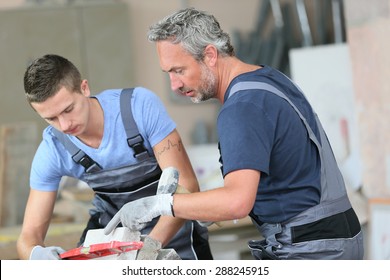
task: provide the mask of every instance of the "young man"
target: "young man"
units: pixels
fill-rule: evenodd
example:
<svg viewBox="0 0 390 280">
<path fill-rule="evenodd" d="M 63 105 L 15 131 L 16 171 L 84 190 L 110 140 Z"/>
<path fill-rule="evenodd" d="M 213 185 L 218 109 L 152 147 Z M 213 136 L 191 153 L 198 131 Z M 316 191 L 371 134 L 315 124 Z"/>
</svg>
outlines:
<svg viewBox="0 0 390 280">
<path fill-rule="evenodd" d="M 31 188 L 26 208 L 23 226 L 17 245 L 18 252 L 21 259 L 59 259 L 59 254 L 65 250 L 57 246 L 45 247 L 44 242 L 52 214 L 60 181 L 63 176 L 70 176 L 86 182 L 95 192 L 94 204 L 95 208 L 90 210 L 91 218 L 80 240 L 81 245 L 88 229 L 103 228 L 118 210 L 126 203 L 146 196 L 155 195 L 162 169 L 173 165 L 180 173 L 180 183 L 191 192 L 197 192 L 199 188 L 198 183 L 179 134 L 158 97 L 146 88 L 137 87 L 132 90 L 112 89 L 106 90 L 92 97 L 87 80 L 83 80 L 79 71 L 69 60 L 57 55 L 46 55 L 37 59 L 27 68 L 24 78 L 24 85 L 27 99 L 31 106 L 50 125 L 43 131 L 43 138 L 32 163 L 30 180 Z M 143 232 L 166 246 L 175 249 L 182 259 L 212 259 L 208 245 L 207 232 L 195 222 L 171 217 L 162 217 L 149 222 Z"/>
<path fill-rule="evenodd" d="M 236 57 L 228 35 L 222 31 L 216 19 L 212 15 L 190 8 L 175 13 L 152 26 L 148 34 L 149 40 L 155 42 L 162 70 L 169 74 L 172 89 L 178 94 L 190 97 L 195 103 L 216 97 L 222 105 L 217 122 L 224 186 L 210 191 L 191 194 L 160 195 L 147 198 L 125 205 L 104 230 L 109 233 L 119 221 L 131 228 L 141 228 L 143 223 L 161 214 L 206 221 L 219 221 L 243 218 L 249 214 L 264 240 L 248 242 L 254 257 L 258 259 L 363 259 L 363 239 L 359 221 L 348 199 L 343 179 L 324 131 L 315 113 L 299 88 L 282 73 L 265 65 L 253 65 L 245 63 Z M 148 201 L 159 201 L 155 208 L 145 209 L 141 215 L 132 211 Z M 168 206 L 172 203 L 172 212 Z"/>
</svg>

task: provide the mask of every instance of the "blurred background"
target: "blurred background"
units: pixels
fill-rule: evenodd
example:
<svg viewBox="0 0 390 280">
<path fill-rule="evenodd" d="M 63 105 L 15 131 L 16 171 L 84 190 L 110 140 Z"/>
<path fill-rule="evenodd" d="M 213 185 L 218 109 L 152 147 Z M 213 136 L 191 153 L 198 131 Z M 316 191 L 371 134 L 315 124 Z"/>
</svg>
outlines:
<svg viewBox="0 0 390 280">
<path fill-rule="evenodd" d="M 193 105 L 189 100 L 174 95 L 170 90 L 169 77 L 160 70 L 154 44 L 147 42 L 146 33 L 150 25 L 165 16 L 181 8 L 194 7 L 215 15 L 224 30 L 230 34 L 238 57 L 246 62 L 273 66 L 292 78 L 303 90 L 322 121 L 345 179 L 350 197 L 365 232 L 366 259 L 390 259 L 390 83 L 390 0 L 384 0 L 195 0 L 116 0 L 0 0 L 0 259 L 17 259 L 15 245 L 23 218 L 25 205 L 29 190 L 29 174 L 31 162 L 46 124 L 30 107 L 24 98 L 23 75 L 28 64 L 35 58 L 48 53 L 59 54 L 71 60 L 88 80 L 92 92 L 96 94 L 105 89 L 141 86 L 151 89 L 160 97 L 174 120 L 186 146 L 202 188 L 206 189 L 221 186 L 223 181 L 219 172 L 217 141 L 215 124 L 220 104 L 214 101 Z M 80 182 L 64 178 L 46 244 L 62 245 L 66 250 L 75 247 L 87 219 L 92 192 Z M 246 244 L 247 239 L 259 239 L 258 233 L 247 218 L 237 221 L 228 221 L 210 228 L 210 241 L 215 259 L 251 259 Z"/>
</svg>

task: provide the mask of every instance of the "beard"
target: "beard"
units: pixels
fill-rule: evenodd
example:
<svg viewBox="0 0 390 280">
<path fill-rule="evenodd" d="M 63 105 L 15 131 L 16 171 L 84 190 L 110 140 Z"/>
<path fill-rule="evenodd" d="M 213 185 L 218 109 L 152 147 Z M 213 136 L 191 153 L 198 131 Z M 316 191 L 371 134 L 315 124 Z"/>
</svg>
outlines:
<svg viewBox="0 0 390 280">
<path fill-rule="evenodd" d="M 196 96 L 190 98 L 193 103 L 200 103 L 201 101 L 205 101 L 215 97 L 216 95 L 216 79 L 211 70 L 208 69 L 206 65 L 202 64 L 201 65 L 201 72 L 200 83 Z"/>
</svg>

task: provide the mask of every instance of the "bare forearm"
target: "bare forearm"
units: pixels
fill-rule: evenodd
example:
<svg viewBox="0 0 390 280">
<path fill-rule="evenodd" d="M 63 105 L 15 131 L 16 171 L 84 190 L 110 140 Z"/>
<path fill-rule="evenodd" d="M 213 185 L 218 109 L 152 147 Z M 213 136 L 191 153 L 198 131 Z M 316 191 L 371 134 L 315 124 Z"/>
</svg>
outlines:
<svg viewBox="0 0 390 280">
<path fill-rule="evenodd" d="M 17 242 L 17 251 L 19 258 L 19 259 L 24 260 L 29 259 L 29 256 L 31 252 L 32 247 L 28 247 L 24 245 L 22 241 L 21 242 L 20 239 Z"/>
<path fill-rule="evenodd" d="M 165 247 L 170 241 L 177 232 L 183 225 L 185 222 L 185 220 L 178 218 L 171 217 L 165 216 L 161 216 L 158 223 L 156 225 L 150 233 L 149 236 L 154 239 L 162 243 L 162 247 Z"/>
<path fill-rule="evenodd" d="M 180 218 L 204 221 L 215 221 L 213 222 L 238 219 L 244 217 L 249 213 L 250 205 L 243 205 L 243 200 L 241 200 L 234 194 L 230 193 L 230 191 L 223 188 L 220 188 L 208 191 L 189 194 L 174 194 L 174 208 L 175 216 Z"/>
<path fill-rule="evenodd" d="M 17 242 L 17 249 L 20 259 L 28 259 L 30 255 L 31 251 L 34 246 L 39 245 L 44 246 L 44 242 L 46 235 L 50 222 L 57 194 L 56 192 L 46 192 L 38 191 L 31 189 L 29 197 L 26 207 L 23 225 L 22 230 Z"/>
<path fill-rule="evenodd" d="M 17 241 L 17 251 L 18 255 L 21 260 L 25 260 L 29 259 L 31 252 L 34 246 L 39 245 L 44 245 L 42 239 L 41 241 L 31 238 L 32 237 L 28 238 L 25 235 L 21 234 Z"/>
<path fill-rule="evenodd" d="M 224 186 L 219 188 L 203 192 L 199 192 L 190 194 L 175 194 L 173 200 L 173 206 L 176 217 L 204 221 L 210 221 L 214 222 L 244 218 L 252 209 L 256 199 L 257 191 L 260 180 L 260 172 L 255 170 L 237 170 L 226 175 L 224 179 Z"/>
</svg>

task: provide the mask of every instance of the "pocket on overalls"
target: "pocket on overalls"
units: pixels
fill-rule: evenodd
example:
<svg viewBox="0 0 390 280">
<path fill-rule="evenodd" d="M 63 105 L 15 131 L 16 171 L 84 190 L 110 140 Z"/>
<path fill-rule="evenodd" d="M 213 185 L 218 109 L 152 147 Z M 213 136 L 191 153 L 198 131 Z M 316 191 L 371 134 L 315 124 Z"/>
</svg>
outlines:
<svg viewBox="0 0 390 280">
<path fill-rule="evenodd" d="M 272 252 L 272 248 L 270 246 L 270 250 L 266 250 L 266 240 L 251 240 L 249 241 L 248 242 L 248 246 L 250 250 L 253 257 L 258 260 L 278 260 L 281 259 Z"/>
</svg>

